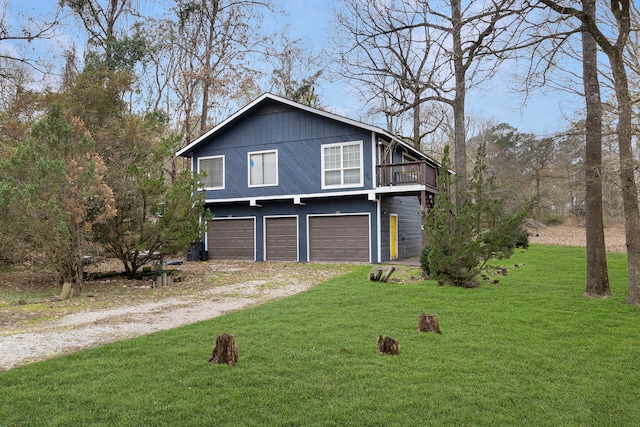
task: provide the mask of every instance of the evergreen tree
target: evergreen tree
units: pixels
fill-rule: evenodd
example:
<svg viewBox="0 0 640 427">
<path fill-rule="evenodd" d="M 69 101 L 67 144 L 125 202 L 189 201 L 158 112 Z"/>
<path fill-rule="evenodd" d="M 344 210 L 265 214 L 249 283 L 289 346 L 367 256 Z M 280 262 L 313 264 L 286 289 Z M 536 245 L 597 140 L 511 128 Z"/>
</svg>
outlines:
<svg viewBox="0 0 640 427">
<path fill-rule="evenodd" d="M 82 122 L 77 119 L 67 119 L 62 108 L 56 104 L 45 117 L 34 126 L 27 141 L 18 145 L 10 159 L 0 164 L 0 218 L 2 225 L 0 234 L 11 238 L 12 246 L 0 240 L 1 247 L 19 251 L 22 256 L 32 261 L 41 263 L 56 272 L 60 283 L 68 283 L 79 293 L 83 279 L 83 257 L 95 227 L 106 222 L 116 214 L 112 191 L 105 181 L 106 168 Z"/>
<path fill-rule="evenodd" d="M 133 278 L 142 266 L 154 262 L 161 262 L 163 257 L 187 248 L 190 242 L 200 239 L 206 222 L 203 218 L 204 192 L 193 198 L 199 187 L 197 175 L 193 176 L 186 169 L 169 174 L 165 170 L 164 166 L 182 139 L 180 135 L 170 134 L 164 135 L 163 118 L 151 113 L 142 120 L 130 117 L 128 121 L 128 128 L 120 141 L 129 141 L 128 150 L 114 151 L 114 157 L 119 158 L 122 166 L 117 168 L 114 161 L 107 177 L 113 188 L 118 190 L 115 198 L 118 214 L 98 228 L 97 236 L 108 254 L 120 260 L 128 277 Z"/>
<path fill-rule="evenodd" d="M 485 161 L 485 150 L 483 144 L 479 149 L 471 179 L 462 205 L 456 206 L 455 199 L 452 193 L 456 187 L 458 177 L 449 173 L 451 163 L 449 145 L 445 148 L 437 184 L 439 192 L 436 198 L 434 207 L 427 216 L 425 229 L 427 234 L 428 255 L 427 256 L 429 273 L 435 280 L 457 286 L 468 287 L 478 287 L 477 275 L 490 258 L 507 258 L 512 255 L 517 239 L 522 233 L 522 221 L 531 207 L 531 203 L 514 215 L 505 214 L 500 198 L 495 197 L 493 179 L 488 176 Z"/>
</svg>

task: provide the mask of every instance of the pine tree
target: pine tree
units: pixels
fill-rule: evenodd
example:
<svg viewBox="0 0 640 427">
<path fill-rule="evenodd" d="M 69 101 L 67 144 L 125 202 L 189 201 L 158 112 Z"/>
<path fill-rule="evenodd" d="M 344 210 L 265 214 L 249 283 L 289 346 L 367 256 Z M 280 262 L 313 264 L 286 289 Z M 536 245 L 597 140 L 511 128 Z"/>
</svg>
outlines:
<svg viewBox="0 0 640 427">
<path fill-rule="evenodd" d="M 439 192 L 436 198 L 434 207 L 427 216 L 425 229 L 427 234 L 428 256 L 428 267 L 431 277 L 441 282 L 464 287 L 478 287 L 478 282 L 476 277 L 491 258 L 507 258 L 512 255 L 516 243 L 516 239 L 521 233 L 522 221 L 531 207 L 531 203 L 512 216 L 505 213 L 500 199 L 495 196 L 495 188 L 492 177 L 487 176 L 484 145 L 479 147 L 472 177 L 467 187 L 463 205 L 456 206 L 455 199 L 452 193 L 456 187 L 458 177 L 449 173 L 451 161 L 448 147 L 446 145 L 437 184 Z"/>
</svg>

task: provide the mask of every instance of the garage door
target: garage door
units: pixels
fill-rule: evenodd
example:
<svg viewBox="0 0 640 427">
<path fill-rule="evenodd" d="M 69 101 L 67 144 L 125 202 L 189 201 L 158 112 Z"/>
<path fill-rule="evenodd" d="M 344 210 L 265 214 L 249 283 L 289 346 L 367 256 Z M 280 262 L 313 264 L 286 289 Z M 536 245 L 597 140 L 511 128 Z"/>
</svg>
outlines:
<svg viewBox="0 0 640 427">
<path fill-rule="evenodd" d="M 369 215 L 343 215 L 341 216 L 315 216 L 309 218 L 309 257 L 311 261 L 332 262 L 370 262 L 369 249 Z"/>
<path fill-rule="evenodd" d="M 255 233 L 254 218 L 248 219 L 228 219 L 212 220 L 207 234 L 208 244 L 208 258 L 214 260 L 255 260 Z"/>
<path fill-rule="evenodd" d="M 280 218 L 266 218 L 265 221 L 265 259 L 268 261 L 298 261 L 298 236 L 297 217 L 282 217 Z"/>
</svg>

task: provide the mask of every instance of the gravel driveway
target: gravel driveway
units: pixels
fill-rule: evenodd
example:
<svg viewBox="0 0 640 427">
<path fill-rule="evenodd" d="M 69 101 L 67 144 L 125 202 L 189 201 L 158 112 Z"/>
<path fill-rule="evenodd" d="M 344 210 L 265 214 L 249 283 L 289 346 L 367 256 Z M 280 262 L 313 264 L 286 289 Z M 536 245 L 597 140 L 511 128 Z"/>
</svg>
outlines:
<svg viewBox="0 0 640 427">
<path fill-rule="evenodd" d="M 216 317 L 226 313 L 292 295 L 304 291 L 337 275 L 349 271 L 353 266 L 330 266 L 302 264 L 210 263 L 188 263 L 182 268 L 190 272 L 191 280 L 199 285 L 187 284 L 174 284 L 176 288 L 186 286 L 192 290 L 186 294 L 135 304 L 127 304 L 103 310 L 90 309 L 66 315 L 53 320 L 37 322 L 33 325 L 23 325 L 0 328 L 0 371 L 14 367 L 91 347 L 160 331 Z M 229 284 L 207 286 L 206 274 L 226 275 Z"/>
</svg>

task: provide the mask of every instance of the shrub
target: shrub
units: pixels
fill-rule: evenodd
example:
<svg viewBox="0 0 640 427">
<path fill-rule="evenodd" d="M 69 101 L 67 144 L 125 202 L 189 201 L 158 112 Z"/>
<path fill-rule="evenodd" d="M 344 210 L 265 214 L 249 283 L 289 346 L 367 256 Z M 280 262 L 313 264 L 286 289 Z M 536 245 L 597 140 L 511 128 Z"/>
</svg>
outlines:
<svg viewBox="0 0 640 427">
<path fill-rule="evenodd" d="M 520 229 L 513 233 L 512 237 L 515 249 L 516 248 L 520 248 L 527 249 L 529 246 L 529 234 L 524 229 L 520 228 Z"/>
<path fill-rule="evenodd" d="M 428 244 L 423 246 L 420 257 L 420 262 L 422 270 L 422 271 L 428 275 L 430 274 L 429 262 L 428 258 L 431 251 L 431 247 Z"/>
</svg>

